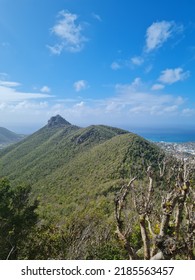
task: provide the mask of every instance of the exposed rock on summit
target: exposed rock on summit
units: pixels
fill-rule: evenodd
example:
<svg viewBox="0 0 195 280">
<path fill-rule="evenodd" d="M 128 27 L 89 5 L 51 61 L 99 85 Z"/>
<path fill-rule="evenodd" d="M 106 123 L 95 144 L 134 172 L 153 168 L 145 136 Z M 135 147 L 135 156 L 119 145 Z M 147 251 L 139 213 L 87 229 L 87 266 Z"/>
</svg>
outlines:
<svg viewBox="0 0 195 280">
<path fill-rule="evenodd" d="M 71 124 L 59 115 L 58 115 L 51 117 L 48 122 L 47 126 L 50 127 L 58 127 L 66 125 L 71 125 Z"/>
</svg>

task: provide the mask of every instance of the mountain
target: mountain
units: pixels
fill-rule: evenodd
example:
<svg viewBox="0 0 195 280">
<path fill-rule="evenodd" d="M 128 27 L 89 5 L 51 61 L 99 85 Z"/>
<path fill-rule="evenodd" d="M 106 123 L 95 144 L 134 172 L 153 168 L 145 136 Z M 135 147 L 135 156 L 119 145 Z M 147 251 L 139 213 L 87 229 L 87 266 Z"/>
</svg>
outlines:
<svg viewBox="0 0 195 280">
<path fill-rule="evenodd" d="M 8 145 L 19 141 L 24 138 L 24 135 L 17 134 L 5 128 L 1 127 L 0 128 L 0 148 L 4 147 Z"/>
<path fill-rule="evenodd" d="M 57 116 L 51 117 L 52 118 L 48 121 L 48 125 L 46 126 L 50 127 L 54 127 L 56 126 L 58 127 L 66 125 L 71 125 L 71 124 L 59 115 L 55 115 Z"/>
<path fill-rule="evenodd" d="M 40 218 L 44 223 L 48 222 L 62 227 L 64 232 L 68 234 L 71 228 L 75 230 L 75 234 L 82 234 L 88 227 L 89 241 L 95 233 L 96 238 L 104 238 L 99 236 L 104 235 L 105 227 L 113 230 L 113 225 L 114 198 L 116 193 L 120 188 L 122 184 L 128 180 L 130 176 L 137 175 L 139 178 L 144 180 L 148 163 L 156 167 L 161 150 L 155 145 L 137 135 L 121 129 L 103 125 L 94 125 L 84 128 L 79 127 L 71 124 L 58 115 L 51 118 L 45 126 L 33 134 L 27 137 L 21 141 L 0 151 L 0 176 L 7 176 L 12 183 L 17 184 L 25 182 L 32 186 L 32 196 L 39 198 L 40 204 L 38 211 Z M 77 258 L 84 258 L 83 252 Z M 69 250 L 68 257 L 73 258 Z M 76 242 L 77 238 L 76 236 L 73 243 Z M 74 258 L 76 258 L 75 251 L 74 252 Z"/>
<path fill-rule="evenodd" d="M 61 212 L 76 210 L 79 199 L 84 196 L 87 203 L 89 194 L 92 200 L 111 190 L 121 179 L 129 179 L 130 173 L 135 174 L 137 170 L 141 170 L 143 163 L 143 159 L 154 166 L 160 152 L 159 148 L 137 135 L 121 129 L 102 125 L 92 125 L 85 128 L 81 128 L 71 124 L 58 115 L 50 119 L 47 125 L 18 143 L 0 151 L 0 165 L 1 167 L 0 176 L 5 176 L 15 183 L 26 182 L 32 186 L 34 194 L 38 196 L 41 200 L 41 211 L 45 211 L 44 215 L 57 220 L 61 220 Z M 57 205 L 52 212 L 44 210 L 46 205 L 52 207 L 54 200 Z"/>
</svg>

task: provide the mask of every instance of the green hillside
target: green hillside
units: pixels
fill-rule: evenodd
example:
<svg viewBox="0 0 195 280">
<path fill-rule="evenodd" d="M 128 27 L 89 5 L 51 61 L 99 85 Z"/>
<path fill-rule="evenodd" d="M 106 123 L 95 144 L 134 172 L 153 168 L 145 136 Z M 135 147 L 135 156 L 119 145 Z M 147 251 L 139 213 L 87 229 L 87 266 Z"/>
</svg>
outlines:
<svg viewBox="0 0 195 280">
<path fill-rule="evenodd" d="M 99 247 L 110 245 L 111 251 L 116 249 L 117 258 L 124 257 L 123 252 L 119 253 L 116 241 L 114 235 L 114 198 L 123 183 L 129 180 L 130 176 L 138 175 L 138 179 L 144 180 L 146 173 L 146 169 L 149 164 L 155 167 L 160 153 L 159 148 L 139 136 L 124 130 L 102 125 L 93 125 L 86 128 L 82 128 L 72 125 L 63 119 L 56 116 L 49 120 L 48 124 L 32 135 L 18 143 L 0 151 L 0 176 L 5 176 L 14 184 L 24 182 L 29 184 L 32 188 L 32 197 L 39 199 L 39 205 L 38 212 L 41 223 L 46 224 L 48 223 L 60 227 L 63 231 L 67 240 L 72 240 L 62 258 L 89 258 L 90 246 L 97 246 L 97 251 Z M 77 253 L 75 247 L 80 246 L 76 243 L 82 238 L 82 236 L 87 229 L 87 238 L 80 248 Z M 101 255 L 97 252 L 90 258 L 104 258 L 103 254 L 104 250 L 101 248 Z M 112 255 L 107 258 L 112 258 L 114 253 L 108 253 Z"/>
<path fill-rule="evenodd" d="M 136 135 L 120 129 L 101 125 L 95 125 L 85 128 L 81 128 L 68 124 L 55 124 L 52 127 L 48 124 L 37 132 L 18 143 L 1 151 L 0 156 L 1 176 L 7 176 L 11 181 L 18 182 L 26 182 L 33 186 L 34 193 L 44 197 L 44 202 L 53 204 L 53 196 L 58 197 L 65 202 L 67 198 L 66 192 L 69 193 L 68 197 L 74 200 L 80 199 L 82 193 L 87 195 L 88 189 L 96 195 L 100 192 L 106 192 L 116 180 L 125 179 L 129 179 L 130 173 L 136 173 L 138 168 L 142 169 L 142 165 L 143 157 L 154 164 L 156 158 L 159 152 L 158 148 L 142 138 Z M 60 206 L 64 212 L 65 206 Z"/>
<path fill-rule="evenodd" d="M 4 146 L 12 143 L 17 142 L 23 138 L 25 136 L 18 134 L 17 134 L 5 128 L 1 127 L 0 128 L 0 145 Z"/>
</svg>

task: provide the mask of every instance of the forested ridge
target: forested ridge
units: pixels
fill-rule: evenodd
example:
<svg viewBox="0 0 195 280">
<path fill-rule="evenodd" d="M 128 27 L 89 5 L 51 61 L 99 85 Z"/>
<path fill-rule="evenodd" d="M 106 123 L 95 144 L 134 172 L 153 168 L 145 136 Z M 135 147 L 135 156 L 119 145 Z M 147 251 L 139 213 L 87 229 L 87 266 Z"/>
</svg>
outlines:
<svg viewBox="0 0 195 280">
<path fill-rule="evenodd" d="M 84 128 L 72 125 L 58 115 L 50 119 L 47 125 L 23 140 L 0 151 L 0 190 L 1 194 L 0 205 L 0 235 L 1 259 L 146 259 L 156 257 L 168 259 L 184 259 L 194 258 L 194 188 L 193 167 L 187 163 L 168 157 L 155 145 L 137 135 L 121 129 L 102 125 L 94 125 Z"/>
</svg>

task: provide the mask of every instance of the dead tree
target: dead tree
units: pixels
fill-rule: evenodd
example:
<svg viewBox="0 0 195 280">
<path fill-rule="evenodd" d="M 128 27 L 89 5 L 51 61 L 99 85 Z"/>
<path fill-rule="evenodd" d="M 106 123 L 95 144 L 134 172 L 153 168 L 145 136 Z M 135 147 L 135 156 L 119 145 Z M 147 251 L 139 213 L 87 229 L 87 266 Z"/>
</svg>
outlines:
<svg viewBox="0 0 195 280">
<path fill-rule="evenodd" d="M 133 183 L 136 179 L 136 177 L 134 177 L 134 178 L 130 180 L 128 184 L 123 185 L 119 193 L 115 198 L 115 210 L 116 228 L 117 226 L 116 232 L 120 241 L 121 241 L 124 247 L 128 254 L 129 258 L 129 259 L 134 260 L 132 259 L 137 259 L 137 256 L 134 250 L 131 246 L 130 242 L 128 241 L 127 237 L 130 233 L 129 229 L 125 229 L 124 231 L 122 216 L 122 209 L 123 209 L 126 197 L 131 188 Z"/>
<path fill-rule="evenodd" d="M 142 243 L 143 258 L 147 260 L 152 259 L 173 259 L 178 256 L 182 256 L 188 259 L 195 259 L 195 201 L 195 193 L 190 182 L 190 176 L 192 173 L 192 165 L 188 164 L 188 162 L 175 162 L 174 166 L 171 167 L 165 159 L 159 167 L 160 172 L 159 177 L 169 186 L 166 186 L 166 191 L 162 196 L 161 203 L 157 209 L 156 206 L 157 202 L 154 194 L 159 194 L 157 183 L 155 182 L 156 176 L 153 171 L 151 166 L 148 167 L 147 172 L 147 178 L 148 182 L 146 187 L 141 186 L 136 177 L 132 178 L 128 184 L 124 184 L 121 188 L 115 199 L 115 206 L 116 232 L 119 239 L 128 253 L 129 259 L 137 259 L 139 258 L 133 244 L 129 241 L 132 233 L 131 222 L 129 227 L 126 227 L 123 214 L 126 202 L 129 197 L 133 203 L 133 205 L 138 217 L 137 222 L 139 225 Z M 154 228 L 154 224 L 158 224 L 158 232 L 155 232 Z M 167 175 L 166 173 L 166 169 L 168 169 Z"/>
</svg>

